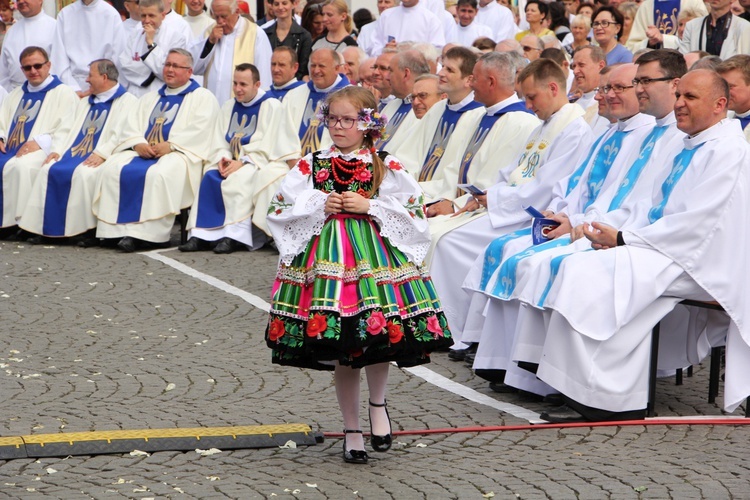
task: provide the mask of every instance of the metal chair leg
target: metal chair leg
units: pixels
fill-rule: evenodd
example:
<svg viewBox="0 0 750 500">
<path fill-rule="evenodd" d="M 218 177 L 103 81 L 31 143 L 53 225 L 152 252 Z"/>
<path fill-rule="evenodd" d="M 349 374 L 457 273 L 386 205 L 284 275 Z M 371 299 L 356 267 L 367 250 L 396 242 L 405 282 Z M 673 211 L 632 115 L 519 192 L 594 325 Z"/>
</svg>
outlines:
<svg viewBox="0 0 750 500">
<path fill-rule="evenodd" d="M 675 385 L 679 386 L 684 384 L 683 383 L 683 369 L 679 367 L 676 371 L 675 381 Z"/>
<path fill-rule="evenodd" d="M 657 323 L 652 330 L 651 345 L 651 354 L 649 370 L 649 385 L 648 394 L 647 417 L 655 417 L 655 399 L 658 357 L 659 340 L 660 330 L 660 323 Z"/>
<path fill-rule="evenodd" d="M 189 211 L 190 210 L 186 208 L 181 210 L 179 215 L 180 229 L 180 244 L 185 244 L 187 241 L 187 232 L 186 228 L 188 220 Z"/>
<path fill-rule="evenodd" d="M 724 348 L 723 346 L 711 348 L 709 384 L 709 389 L 708 402 L 712 404 L 715 403 L 716 397 L 718 396 L 719 388 L 721 364 L 721 359 Z"/>
</svg>

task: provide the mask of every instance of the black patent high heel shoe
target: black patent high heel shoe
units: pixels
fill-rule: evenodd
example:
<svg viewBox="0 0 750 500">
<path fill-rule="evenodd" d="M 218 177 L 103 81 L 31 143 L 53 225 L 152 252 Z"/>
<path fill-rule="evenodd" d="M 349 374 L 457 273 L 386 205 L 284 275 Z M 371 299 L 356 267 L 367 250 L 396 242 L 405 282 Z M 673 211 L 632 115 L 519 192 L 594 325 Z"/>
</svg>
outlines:
<svg viewBox="0 0 750 500">
<path fill-rule="evenodd" d="M 370 407 L 384 408 L 389 424 L 389 433 L 384 436 L 378 436 L 371 432 L 371 443 L 373 450 L 380 452 L 388 451 L 392 445 L 392 430 L 386 402 L 385 399 L 383 404 L 376 404 L 368 400 Z M 372 422 L 371 416 L 370 421 Z"/>
<path fill-rule="evenodd" d="M 343 452 L 343 458 L 346 463 L 361 464 L 368 464 L 368 456 L 366 450 L 347 450 L 346 445 L 346 435 L 351 433 L 355 433 L 362 434 L 362 430 L 350 430 L 344 429 Z"/>
</svg>

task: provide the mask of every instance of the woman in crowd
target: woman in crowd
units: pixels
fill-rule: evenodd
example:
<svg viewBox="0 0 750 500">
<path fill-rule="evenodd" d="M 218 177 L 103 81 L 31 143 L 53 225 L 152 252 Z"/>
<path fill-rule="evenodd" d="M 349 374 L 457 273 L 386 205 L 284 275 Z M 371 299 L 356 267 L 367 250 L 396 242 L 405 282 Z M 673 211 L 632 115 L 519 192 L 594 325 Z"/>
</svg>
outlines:
<svg viewBox="0 0 750 500">
<path fill-rule="evenodd" d="M 553 2 L 548 5 L 550 24 L 549 29 L 553 31 L 560 42 L 564 45 L 572 42 L 573 38 L 571 34 L 568 17 L 567 17 L 564 4 L 561 2 Z"/>
<path fill-rule="evenodd" d="M 578 15 L 583 15 L 591 19 L 595 10 L 595 8 L 593 4 L 589 2 L 581 2 L 578 7 L 576 13 Z"/>
<path fill-rule="evenodd" d="M 617 8 L 623 16 L 623 27 L 622 34 L 619 39 L 620 44 L 626 45 L 630 35 L 631 29 L 639 6 L 636 2 L 629 1 L 620 4 Z"/>
<path fill-rule="evenodd" d="M 602 6 L 595 12 L 592 23 L 594 38 L 597 43 L 606 54 L 606 61 L 608 66 L 619 63 L 631 63 L 634 55 L 617 40 L 621 36 L 623 28 L 623 16 L 616 8 L 609 6 Z"/>
<path fill-rule="evenodd" d="M 329 48 L 338 52 L 342 52 L 348 46 L 356 46 L 357 42 L 351 35 L 353 27 L 353 22 L 348 10 L 348 6 L 345 0 L 330 0 L 323 4 L 322 11 L 324 18 L 325 34 L 317 38 L 313 43 L 313 51 L 322 48 Z"/>
<path fill-rule="evenodd" d="M 571 24 L 571 32 L 574 40 L 569 44 L 562 46 L 571 57 L 576 49 L 590 44 L 589 37 L 588 39 L 591 29 L 591 19 L 585 15 L 578 14 L 574 18 Z"/>
<path fill-rule="evenodd" d="M 324 17 L 322 13 L 322 2 L 317 2 L 309 1 L 303 10 L 301 26 L 307 31 L 309 32 L 313 40 L 314 40 L 325 33 Z"/>
<path fill-rule="evenodd" d="M 516 34 L 516 40 L 519 41 L 524 37 L 530 34 L 535 35 L 540 38 L 545 35 L 550 34 L 554 35 L 554 32 L 547 28 L 549 11 L 548 5 L 540 0 L 528 0 L 524 10 L 526 18 L 530 28 Z"/>
<path fill-rule="evenodd" d="M 292 0 L 273 0 L 272 5 L 272 9 L 276 22 L 266 28 L 265 32 L 273 49 L 279 46 L 286 46 L 292 48 L 297 54 L 299 65 L 299 69 L 296 76 L 300 80 L 308 74 L 308 63 L 312 47 L 312 38 L 309 32 L 300 26 L 294 19 L 294 9 L 297 2 Z"/>
</svg>

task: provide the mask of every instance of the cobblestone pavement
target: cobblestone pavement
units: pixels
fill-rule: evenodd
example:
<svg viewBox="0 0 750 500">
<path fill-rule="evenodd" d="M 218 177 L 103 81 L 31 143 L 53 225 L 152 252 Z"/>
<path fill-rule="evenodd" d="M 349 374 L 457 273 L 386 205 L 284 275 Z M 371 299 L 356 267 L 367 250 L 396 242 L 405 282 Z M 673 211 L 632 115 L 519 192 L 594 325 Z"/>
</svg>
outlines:
<svg viewBox="0 0 750 500">
<path fill-rule="evenodd" d="M 330 374 L 272 366 L 262 340 L 266 314 L 246 301 L 143 254 L 121 254 L 112 250 L 43 246 L 0 242 L 0 392 L 0 436 L 98 430 L 303 423 L 324 432 L 341 432 Z M 341 461 L 341 440 L 335 437 L 310 448 L 225 451 L 208 457 L 191 452 L 158 452 L 149 456 L 109 455 L 0 461 L 0 497 L 15 498 L 399 498 L 494 498 L 498 499 L 577 498 L 750 498 L 750 426 L 683 426 L 646 426 L 504 431 L 398 436 L 393 450 L 384 454 L 372 453 L 368 466 L 348 466 Z M 418 430 L 432 428 L 528 424 L 523 420 L 437 387 L 408 372 L 392 368 L 388 401 L 395 429 Z M 161 254 L 265 300 L 275 271 L 276 254 L 269 250 L 220 256 L 209 253 L 182 254 L 173 250 Z M 679 388 L 669 379 L 659 380 L 657 412 L 662 416 L 723 415 L 719 407 L 706 403 L 708 366 L 706 362 Z M 515 395 L 495 394 L 462 363 L 449 362 L 445 354 L 436 354 L 429 369 L 495 400 L 540 412 L 546 405 Z"/>
</svg>

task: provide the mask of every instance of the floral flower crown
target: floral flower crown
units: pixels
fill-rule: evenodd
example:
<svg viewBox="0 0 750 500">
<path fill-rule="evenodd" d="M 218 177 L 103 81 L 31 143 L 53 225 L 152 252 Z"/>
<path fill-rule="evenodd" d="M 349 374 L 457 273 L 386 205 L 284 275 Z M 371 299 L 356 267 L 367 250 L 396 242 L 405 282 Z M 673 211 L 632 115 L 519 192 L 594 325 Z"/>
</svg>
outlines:
<svg viewBox="0 0 750 500">
<path fill-rule="evenodd" d="M 371 137 L 374 141 L 384 137 L 388 118 L 372 108 L 363 108 L 358 114 L 357 129 L 363 131 Z M 329 114 L 329 104 L 325 102 L 320 104 L 316 113 L 316 118 L 322 123 Z"/>
</svg>

